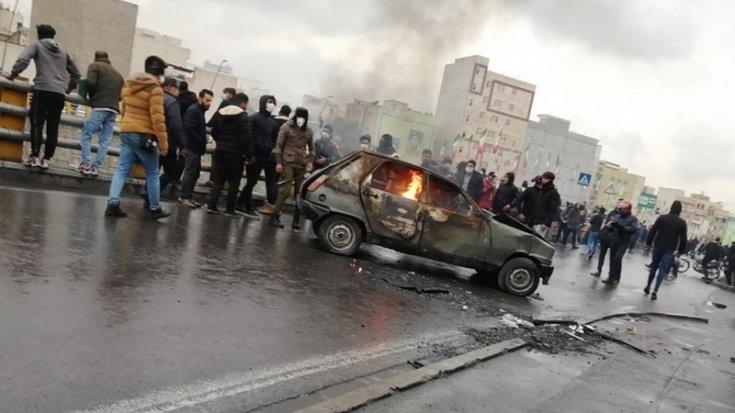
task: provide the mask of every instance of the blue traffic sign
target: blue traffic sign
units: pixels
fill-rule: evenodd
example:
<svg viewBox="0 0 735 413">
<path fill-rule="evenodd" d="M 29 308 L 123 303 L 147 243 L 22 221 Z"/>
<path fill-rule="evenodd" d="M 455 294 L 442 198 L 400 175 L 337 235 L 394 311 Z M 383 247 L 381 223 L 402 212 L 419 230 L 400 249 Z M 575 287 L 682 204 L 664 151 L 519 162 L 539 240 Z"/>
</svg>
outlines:
<svg viewBox="0 0 735 413">
<path fill-rule="evenodd" d="M 582 186 L 589 186 L 591 182 L 592 176 L 591 174 L 586 174 L 588 173 L 581 172 L 578 179 L 577 183 Z"/>
</svg>

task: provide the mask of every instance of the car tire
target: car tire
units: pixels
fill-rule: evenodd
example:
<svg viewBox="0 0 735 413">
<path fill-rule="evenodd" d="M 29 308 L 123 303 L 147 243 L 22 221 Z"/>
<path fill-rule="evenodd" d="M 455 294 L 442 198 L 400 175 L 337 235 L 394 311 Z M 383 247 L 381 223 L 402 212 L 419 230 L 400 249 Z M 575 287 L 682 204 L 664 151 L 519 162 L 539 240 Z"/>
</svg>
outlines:
<svg viewBox="0 0 735 413">
<path fill-rule="evenodd" d="M 518 296 L 525 297 L 534 293 L 538 287 L 540 280 L 540 273 L 538 267 L 532 260 L 522 257 L 517 257 L 509 260 L 504 264 L 500 271 L 498 276 L 499 284 L 499 288 L 503 291 Z"/>
<path fill-rule="evenodd" d="M 332 215 L 319 223 L 317 230 L 317 235 L 321 245 L 328 251 L 335 254 L 346 256 L 352 256 L 359 248 L 363 238 L 363 230 L 359 223 L 355 220 L 349 217 L 341 215 Z"/>
</svg>

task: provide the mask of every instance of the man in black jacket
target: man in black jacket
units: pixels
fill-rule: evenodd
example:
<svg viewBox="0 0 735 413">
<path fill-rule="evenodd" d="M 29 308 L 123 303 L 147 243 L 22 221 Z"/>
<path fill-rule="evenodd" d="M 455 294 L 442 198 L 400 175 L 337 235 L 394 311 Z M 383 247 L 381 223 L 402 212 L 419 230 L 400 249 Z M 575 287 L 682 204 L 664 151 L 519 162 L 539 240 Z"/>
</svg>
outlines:
<svg viewBox="0 0 735 413">
<path fill-rule="evenodd" d="M 493 199 L 492 212 L 498 214 L 507 212 L 510 210 L 511 206 L 519 197 L 519 190 L 514 184 L 515 174 L 512 172 L 507 172 L 501 180 Z"/>
<path fill-rule="evenodd" d="M 333 138 L 333 129 L 331 125 L 328 124 L 323 127 L 321 138 L 315 142 L 315 169 L 322 169 L 341 158 L 341 153 Z"/>
<path fill-rule="evenodd" d="M 181 172 L 178 168 L 177 158 L 179 149 L 183 148 L 185 139 L 179 101 L 177 99 L 179 91 L 179 84 L 177 79 L 171 77 L 167 77 L 162 85 L 165 93 L 164 98 L 164 107 L 169 144 L 169 150 L 167 155 L 161 158 L 159 162 L 163 169 L 163 173 L 160 177 L 160 188 L 161 192 L 172 182 L 177 186 Z"/>
<path fill-rule="evenodd" d="M 542 185 L 541 176 L 537 176 L 532 179 L 534 185 L 526 188 L 517 200 L 511 204 L 511 209 L 518 209 L 518 220 L 529 225 L 529 220 L 536 206 L 540 200 Z"/>
<path fill-rule="evenodd" d="M 482 196 L 483 176 L 475 170 L 476 163 L 473 159 L 466 162 L 464 169 L 460 169 L 457 173 L 455 178 L 457 182 L 478 204 Z"/>
<path fill-rule="evenodd" d="M 201 161 L 201 157 L 206 151 L 207 142 L 205 112 L 210 108 L 213 98 L 213 92 L 204 88 L 199 94 L 198 103 L 189 107 L 183 120 L 185 136 L 184 147 L 182 153 L 185 158 L 185 165 L 182 178 L 180 195 L 178 202 L 179 206 L 191 208 L 199 208 L 201 204 L 196 203 L 193 198 L 195 186 L 200 174 Z"/>
<path fill-rule="evenodd" d="M 680 255 L 685 253 L 687 242 L 687 223 L 679 216 L 682 210 L 682 204 L 678 201 L 673 201 L 669 214 L 658 217 L 650 231 L 645 242 L 647 248 L 654 247 L 653 252 L 652 264 L 649 273 L 648 281 L 644 291 L 647 296 L 650 292 L 650 287 L 655 277 L 656 281 L 651 297 L 651 299 L 656 301 L 658 292 L 663 280 L 671 270 L 676 254 Z M 655 275 L 658 270 L 658 276 Z"/>
<path fill-rule="evenodd" d="M 718 236 L 715 240 L 708 243 L 703 247 L 704 255 L 702 262 L 702 267 L 705 272 L 709 266 L 710 262 L 714 260 L 719 260 L 723 258 L 724 252 L 722 245 L 720 244 L 721 240 Z"/>
<path fill-rule="evenodd" d="M 529 219 L 529 223 L 537 233 L 546 238 L 548 234 L 548 230 L 551 226 L 554 218 L 558 211 L 561 204 L 561 199 L 558 191 L 555 187 L 554 182 L 555 176 L 553 172 L 547 171 L 542 174 L 541 179 L 541 186 L 539 200 L 535 207 L 531 216 Z"/>
<path fill-rule="evenodd" d="M 609 276 L 603 283 L 614 286 L 618 285 L 621 277 L 622 269 L 622 260 L 630 241 L 631 237 L 637 232 L 638 224 L 637 218 L 632 215 L 632 202 L 625 200 L 619 202 L 617 209 L 610 213 L 605 224 L 600 233 L 600 253 L 598 264 L 597 271 L 592 273 L 593 276 L 600 277 L 608 249 L 610 252 Z"/>
<path fill-rule="evenodd" d="M 218 213 L 217 204 L 218 199 L 225 182 L 228 182 L 228 188 L 226 208 L 224 214 L 231 217 L 237 216 L 235 206 L 238 191 L 245 163 L 250 164 L 253 157 L 251 123 L 246 111 L 249 99 L 245 93 L 238 93 L 230 100 L 231 104 L 220 109 L 211 121 L 212 127 L 212 135 L 217 144 L 213 157 L 213 164 L 216 169 L 214 174 L 215 180 L 211 191 L 207 209 L 207 213 Z"/>
<path fill-rule="evenodd" d="M 265 170 L 266 182 L 266 203 L 272 206 L 275 202 L 277 195 L 268 192 L 268 185 L 275 186 L 277 179 L 274 164 L 271 169 L 266 163 L 271 156 L 271 152 L 275 144 L 275 140 L 278 135 L 278 123 L 272 116 L 276 103 L 276 98 L 271 95 L 260 96 L 258 112 L 250 116 L 252 131 L 253 157 L 246 166 L 246 174 L 247 180 L 237 201 L 236 209 L 243 214 L 252 218 L 256 218 L 260 216 L 254 211 L 252 203 L 252 193 L 260 178 L 261 173 Z M 263 212 L 268 213 L 268 209 Z"/>
</svg>

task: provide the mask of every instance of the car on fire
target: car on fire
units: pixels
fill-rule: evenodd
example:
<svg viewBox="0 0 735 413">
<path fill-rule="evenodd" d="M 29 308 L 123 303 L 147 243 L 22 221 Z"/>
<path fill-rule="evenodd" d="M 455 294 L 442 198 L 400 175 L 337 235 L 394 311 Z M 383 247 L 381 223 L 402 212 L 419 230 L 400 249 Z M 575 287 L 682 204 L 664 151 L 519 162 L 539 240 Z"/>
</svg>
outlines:
<svg viewBox="0 0 735 413">
<path fill-rule="evenodd" d="M 347 256 L 353 255 L 364 241 L 407 253 L 474 269 L 502 291 L 521 296 L 528 296 L 537 289 L 540 281 L 547 285 L 553 271 L 552 260 L 555 249 L 547 240 L 508 215 L 495 215 L 480 208 L 460 186 L 434 172 L 394 158 L 371 152 L 360 151 L 353 153 L 308 177 L 299 190 L 297 204 L 305 216 L 313 221 L 313 229 L 323 247 L 329 252 Z"/>
</svg>

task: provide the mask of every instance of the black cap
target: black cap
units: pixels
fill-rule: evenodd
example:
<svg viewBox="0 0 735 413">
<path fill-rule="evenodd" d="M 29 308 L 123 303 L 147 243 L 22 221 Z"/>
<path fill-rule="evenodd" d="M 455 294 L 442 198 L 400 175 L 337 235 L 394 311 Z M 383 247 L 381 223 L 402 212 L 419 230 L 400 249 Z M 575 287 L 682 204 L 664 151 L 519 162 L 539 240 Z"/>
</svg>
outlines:
<svg viewBox="0 0 735 413">
<path fill-rule="evenodd" d="M 56 34 L 56 30 L 50 25 L 46 24 L 41 24 L 36 26 L 37 28 L 37 34 L 39 39 L 51 38 L 52 39 L 54 38 Z"/>
<path fill-rule="evenodd" d="M 542 178 L 553 180 L 555 179 L 555 175 L 553 172 L 547 171 L 542 174 Z"/>
<path fill-rule="evenodd" d="M 144 64 L 145 68 L 145 72 L 154 75 L 158 76 L 163 75 L 165 70 L 168 66 L 164 60 L 157 56 L 153 55 L 147 57 Z"/>
</svg>

